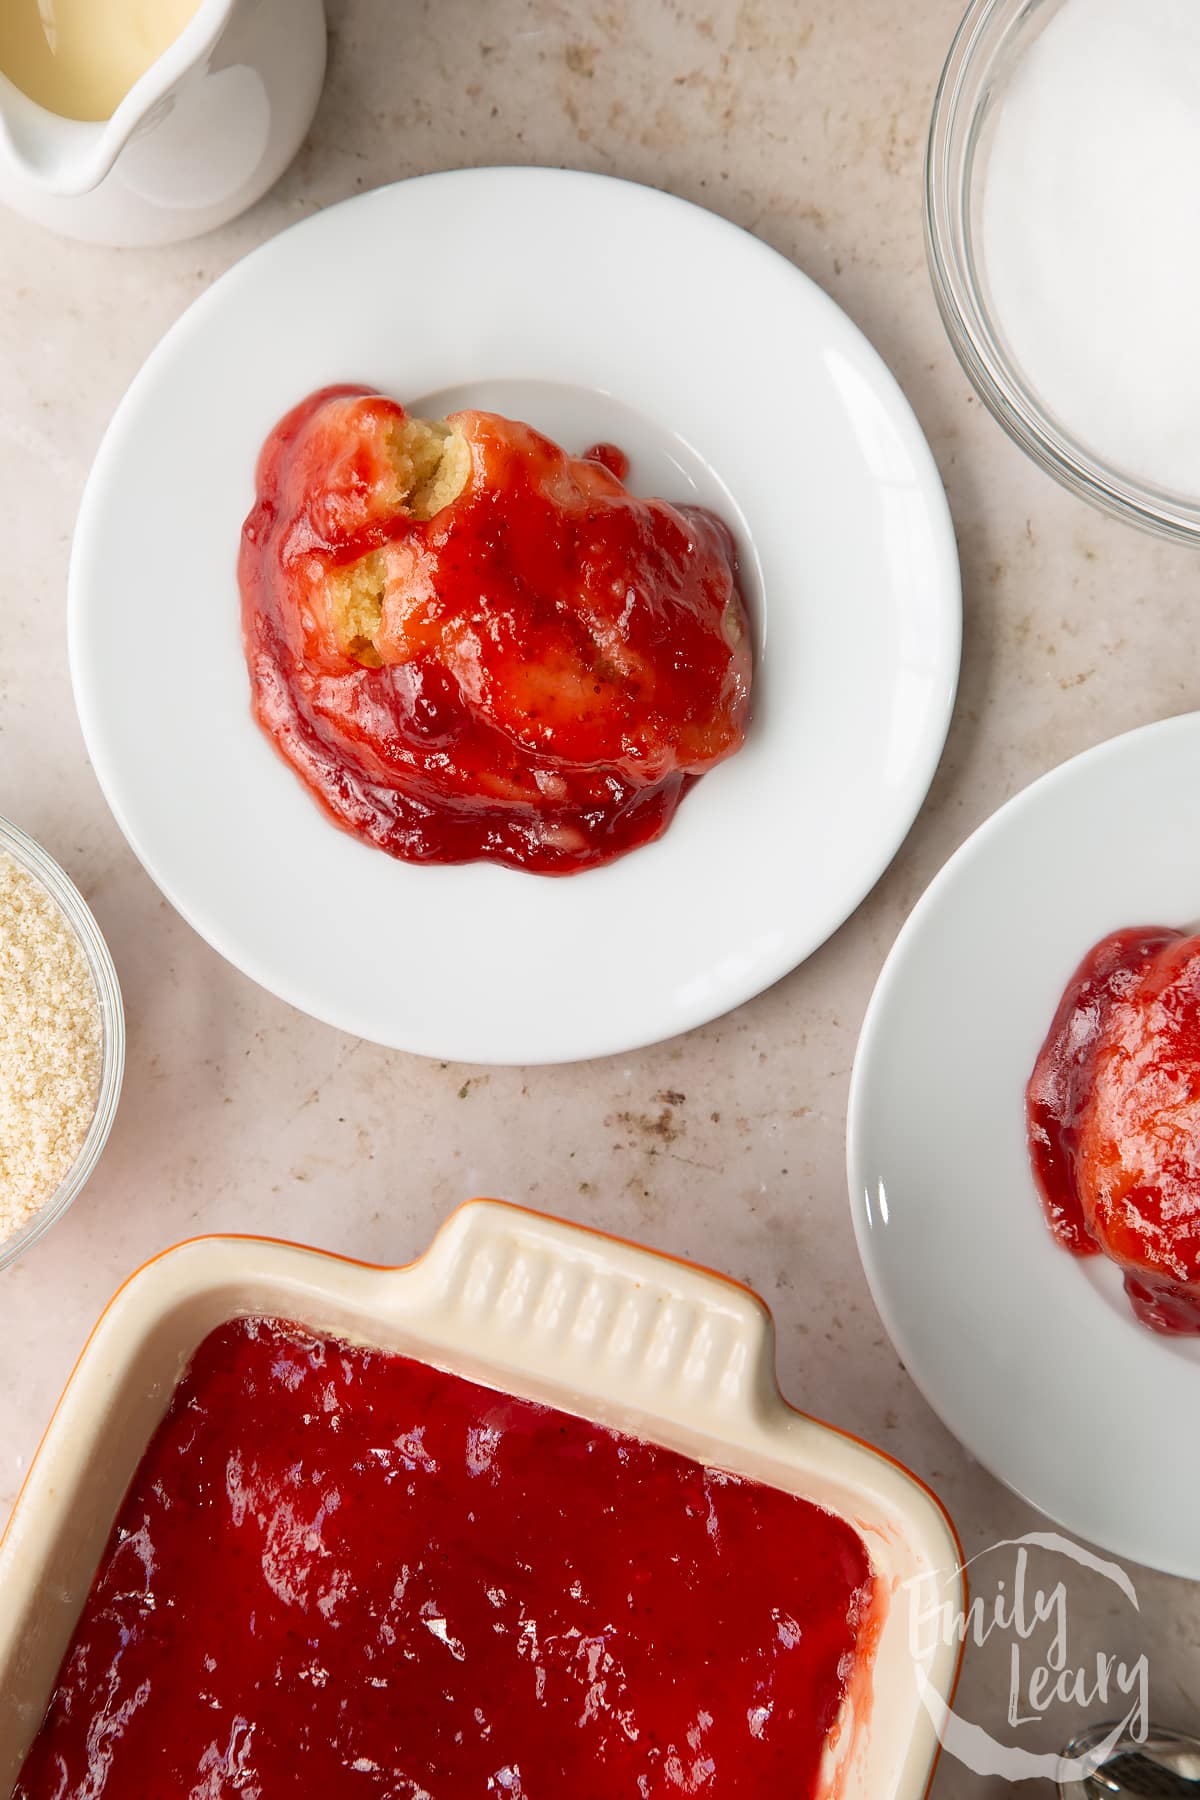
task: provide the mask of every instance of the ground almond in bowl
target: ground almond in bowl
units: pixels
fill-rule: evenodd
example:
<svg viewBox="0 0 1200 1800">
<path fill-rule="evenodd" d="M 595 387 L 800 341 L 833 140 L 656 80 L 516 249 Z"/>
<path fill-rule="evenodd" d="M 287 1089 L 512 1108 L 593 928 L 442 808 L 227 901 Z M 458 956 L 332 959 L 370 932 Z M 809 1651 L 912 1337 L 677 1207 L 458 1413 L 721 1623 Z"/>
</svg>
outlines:
<svg viewBox="0 0 1200 1800">
<path fill-rule="evenodd" d="M 64 913 L 42 883 L 10 856 L 0 850 L 0 1243 L 22 1228 L 54 1193 L 76 1160 L 94 1116 L 102 1063 L 102 1035 L 97 991 L 83 947 Z"/>
</svg>

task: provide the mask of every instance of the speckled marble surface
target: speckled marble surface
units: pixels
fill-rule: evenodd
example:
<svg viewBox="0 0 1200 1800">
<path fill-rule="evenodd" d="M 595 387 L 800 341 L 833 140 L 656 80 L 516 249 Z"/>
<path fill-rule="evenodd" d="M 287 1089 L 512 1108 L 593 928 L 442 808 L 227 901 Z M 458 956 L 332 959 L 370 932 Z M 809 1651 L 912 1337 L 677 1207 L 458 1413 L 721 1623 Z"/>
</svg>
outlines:
<svg viewBox="0 0 1200 1800">
<path fill-rule="evenodd" d="M 454 1202 L 479 1191 L 509 1196 L 711 1262 L 755 1285 L 776 1310 L 782 1386 L 795 1401 L 876 1441 L 932 1481 L 955 1516 L 969 1554 L 1036 1526 L 1039 1518 L 966 1458 L 916 1393 L 882 1333 L 858 1266 L 846 1204 L 842 1146 L 846 1090 L 860 1016 L 894 933 L 930 877 L 975 825 L 1043 769 L 1124 728 L 1200 705 L 1200 664 L 1178 652 L 1189 641 L 1197 561 L 1088 511 L 1027 463 L 975 401 L 942 333 L 924 269 L 919 164 L 933 86 L 957 19 L 957 0 L 901 9 L 877 0 L 728 0 L 671 6 L 660 0 L 329 0 L 331 68 L 309 142 L 276 191 L 238 223 L 206 239 L 164 251 L 114 253 L 60 242 L 7 216 L 0 223 L 0 473 L 6 545 L 0 591 L 0 807 L 43 841 L 82 886 L 110 940 L 127 998 L 130 1056 L 120 1116 L 98 1174 L 69 1216 L 0 1282 L 0 1515 L 12 1500 L 55 1396 L 97 1311 L 133 1265 L 176 1239 L 205 1230 L 267 1231 L 376 1260 L 407 1260 Z M 774 990 L 707 1030 L 624 1059 L 532 1072 L 441 1065 L 380 1051 L 302 1018 L 226 967 L 165 905 L 126 847 L 97 791 L 75 722 L 66 667 L 64 585 L 73 515 L 92 454 L 118 397 L 166 325 L 233 260 L 296 218 L 368 186 L 441 167 L 510 161 L 573 165 L 645 180 L 712 207 L 772 243 L 826 287 L 873 339 L 915 404 L 947 483 L 963 559 L 966 640 L 960 699 L 943 764 L 913 834 L 876 891 L 828 945 Z M 1135 1570 L 1140 1618 L 1097 1576 L 1070 1582 L 1071 1663 L 1147 1651 L 1153 1712 L 1183 1725 L 1200 1719 L 1200 1598 L 1190 1585 Z M 1056 1704 L 1041 1722 L 1007 1730 L 1010 1643 L 996 1638 L 967 1657 L 960 1711 L 1033 1750 L 1056 1744 L 1084 1709 Z M 1008 1791 L 944 1758 L 935 1785 L 939 1800 Z"/>
</svg>

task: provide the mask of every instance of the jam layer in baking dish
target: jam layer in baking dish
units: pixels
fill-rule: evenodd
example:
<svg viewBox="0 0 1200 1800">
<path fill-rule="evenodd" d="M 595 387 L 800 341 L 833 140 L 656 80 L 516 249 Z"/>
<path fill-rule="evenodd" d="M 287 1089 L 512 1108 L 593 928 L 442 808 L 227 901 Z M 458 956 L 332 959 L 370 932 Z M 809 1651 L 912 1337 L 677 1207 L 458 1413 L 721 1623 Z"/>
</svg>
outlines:
<svg viewBox="0 0 1200 1800">
<path fill-rule="evenodd" d="M 846 1522 L 801 1499 L 542 1405 L 513 1398 L 394 1354 L 349 1345 L 277 1320 L 249 1318 L 222 1325 L 201 1344 L 129 1488 L 13 1800 L 285 1800 L 366 1796 L 370 1800 L 583 1800 L 682 1794 L 809 1797 L 855 1661 L 869 1649 L 874 1583 L 864 1543 Z"/>
</svg>

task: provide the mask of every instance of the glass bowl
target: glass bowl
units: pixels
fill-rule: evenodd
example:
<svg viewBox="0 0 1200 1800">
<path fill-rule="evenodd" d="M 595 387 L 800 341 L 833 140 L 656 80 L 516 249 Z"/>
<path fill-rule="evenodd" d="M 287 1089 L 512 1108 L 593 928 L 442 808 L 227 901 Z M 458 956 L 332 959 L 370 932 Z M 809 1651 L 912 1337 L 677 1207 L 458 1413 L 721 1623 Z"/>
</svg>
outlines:
<svg viewBox="0 0 1200 1800">
<path fill-rule="evenodd" d="M 96 990 L 101 1028 L 101 1068 L 94 1115 L 71 1169 L 24 1226 L 0 1242 L 0 1271 L 10 1266 L 63 1215 L 87 1182 L 103 1149 L 115 1115 L 123 1076 L 125 1040 L 124 1014 L 118 980 L 108 947 L 89 908 L 65 872 L 35 841 L 8 820 L 0 816 L 0 852 L 6 853 L 44 888 L 59 907 L 83 949 Z"/>
<path fill-rule="evenodd" d="M 1009 350 L 991 306 L 981 242 L 981 206 L 992 127 L 1003 104 L 1006 84 L 1017 63 L 1064 0 L 972 0 L 951 46 L 934 101 L 925 168 L 925 219 L 927 252 L 936 299 L 951 342 L 978 394 L 1010 436 L 1065 487 L 1114 515 L 1169 538 L 1194 544 L 1200 540 L 1200 497 L 1170 493 L 1142 481 L 1101 458 L 1041 401 Z"/>
</svg>

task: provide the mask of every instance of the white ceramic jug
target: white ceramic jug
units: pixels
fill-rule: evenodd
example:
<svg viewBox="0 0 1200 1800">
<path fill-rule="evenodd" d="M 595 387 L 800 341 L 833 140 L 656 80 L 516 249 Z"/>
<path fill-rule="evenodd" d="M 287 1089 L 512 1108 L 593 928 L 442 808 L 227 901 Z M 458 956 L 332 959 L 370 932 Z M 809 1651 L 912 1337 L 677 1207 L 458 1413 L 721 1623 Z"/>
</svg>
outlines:
<svg viewBox="0 0 1200 1800">
<path fill-rule="evenodd" d="M 210 230 L 249 207 L 274 183 L 295 155 L 314 113 L 324 77 L 326 40 L 323 0 L 202 0 L 179 36 L 134 84 L 107 120 L 92 124 L 56 115 L 32 100 L 0 72 L 0 202 L 65 235 L 113 245 L 143 245 L 177 240 Z"/>
</svg>

